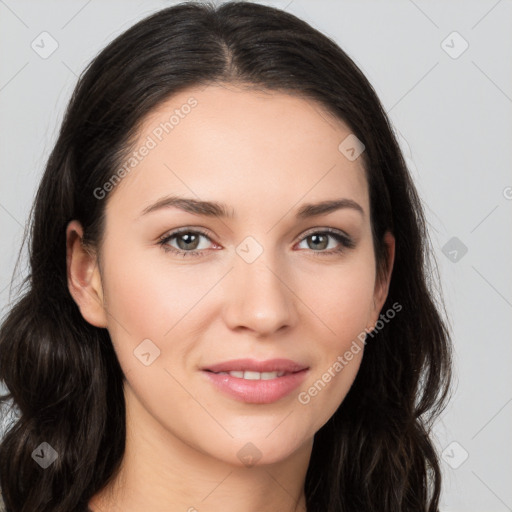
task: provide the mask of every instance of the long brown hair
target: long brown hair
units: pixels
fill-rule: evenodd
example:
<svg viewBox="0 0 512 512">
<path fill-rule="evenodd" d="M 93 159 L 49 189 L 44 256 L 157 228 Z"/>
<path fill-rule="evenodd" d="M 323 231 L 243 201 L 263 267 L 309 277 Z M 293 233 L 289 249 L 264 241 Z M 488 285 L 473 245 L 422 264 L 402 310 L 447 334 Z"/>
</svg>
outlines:
<svg viewBox="0 0 512 512">
<path fill-rule="evenodd" d="M 18 300 L 7 314 L 0 330 L 0 377 L 9 391 L 0 404 L 16 407 L 17 413 L 0 443 L 0 482 L 8 512 L 63 512 L 87 510 L 87 502 L 115 476 L 123 456 L 126 431 L 122 373 L 107 330 L 87 324 L 69 293 L 66 278 L 65 232 L 68 221 L 78 219 L 84 228 L 86 242 L 94 246 L 102 240 L 106 200 L 99 200 L 93 191 L 106 182 L 125 159 L 143 118 L 172 95 L 188 87 L 216 83 L 230 83 L 295 94 L 315 100 L 348 125 L 365 146 L 363 157 L 370 197 L 372 231 L 377 266 L 380 273 L 387 267 L 383 233 L 389 229 L 396 238 L 395 263 L 384 312 L 397 302 L 404 309 L 369 339 L 357 377 L 341 406 L 316 435 L 305 484 L 308 512 L 437 512 L 441 488 L 440 462 L 430 435 L 433 422 L 445 406 L 451 378 L 451 348 L 448 329 L 440 313 L 431 248 L 421 204 L 390 124 L 373 88 L 357 66 L 336 43 L 295 16 L 276 8 L 245 2 L 229 2 L 219 5 L 185 2 L 152 14 L 115 39 L 93 60 L 78 81 L 39 187 L 30 218 L 30 271 Z M 30 455 L 44 441 L 60 455 L 54 463 L 43 471 Z"/>
</svg>

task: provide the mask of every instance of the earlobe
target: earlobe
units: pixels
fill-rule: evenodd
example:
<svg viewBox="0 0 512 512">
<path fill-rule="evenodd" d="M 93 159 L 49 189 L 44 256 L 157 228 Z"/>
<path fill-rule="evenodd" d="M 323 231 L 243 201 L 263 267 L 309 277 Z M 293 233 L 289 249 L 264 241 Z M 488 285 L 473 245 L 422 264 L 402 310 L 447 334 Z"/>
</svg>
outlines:
<svg viewBox="0 0 512 512">
<path fill-rule="evenodd" d="M 97 327 L 107 327 L 106 311 L 104 305 L 103 289 L 95 252 L 83 244 L 83 229 L 80 223 L 76 219 L 69 222 L 66 231 L 66 248 L 67 276 L 68 288 L 82 315 L 87 322 Z"/>
</svg>

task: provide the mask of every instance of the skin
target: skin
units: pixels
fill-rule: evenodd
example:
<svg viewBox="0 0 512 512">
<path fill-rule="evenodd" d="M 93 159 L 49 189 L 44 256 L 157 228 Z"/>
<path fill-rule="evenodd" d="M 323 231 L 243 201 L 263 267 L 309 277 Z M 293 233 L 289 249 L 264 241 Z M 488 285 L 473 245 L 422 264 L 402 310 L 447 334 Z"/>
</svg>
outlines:
<svg viewBox="0 0 512 512">
<path fill-rule="evenodd" d="M 98 253 L 79 244 L 84 231 L 78 221 L 70 222 L 67 229 L 68 285 L 85 320 L 95 326 L 107 328 L 126 378 L 124 385 L 127 414 L 126 452 L 118 478 L 89 502 L 92 511 L 235 511 L 258 512 L 306 510 L 303 488 L 315 433 L 326 423 L 344 399 L 358 371 L 363 349 L 307 404 L 299 403 L 298 392 L 309 389 L 350 346 L 360 333 L 375 326 L 387 295 L 394 258 L 394 237 L 387 233 L 389 270 L 385 279 L 377 281 L 369 211 L 369 195 L 361 158 L 350 162 L 337 147 L 351 132 L 347 125 L 325 112 L 318 103 L 282 93 L 240 89 L 230 84 L 184 90 L 164 103 L 144 120 L 136 147 L 140 147 L 155 128 L 192 96 L 199 102 L 116 187 L 106 199 L 106 230 Z M 269 405 L 239 402 L 214 388 L 199 369 L 209 364 L 245 357 L 256 359 L 288 358 L 310 366 L 306 381 L 291 394 Z M 221 219 L 193 214 L 171 207 L 140 216 L 143 209 L 167 194 L 226 203 L 236 217 Z M 180 227 L 203 228 L 210 234 L 190 250 L 178 236 L 167 243 L 176 249 L 201 251 L 201 256 L 183 256 L 164 251 L 157 239 Z M 294 217 L 301 204 L 339 198 L 350 198 L 362 206 L 364 215 L 349 207 L 303 221 Z M 342 231 L 354 239 L 355 247 L 327 255 L 341 243 L 330 237 L 315 244 L 310 235 L 328 227 Z M 248 264 L 235 249 L 250 235 L 264 250 L 254 262 Z M 148 367 L 133 355 L 135 348 L 149 338 L 161 353 Z M 236 453 L 249 442 L 262 454 L 257 464 L 248 468 Z"/>
</svg>

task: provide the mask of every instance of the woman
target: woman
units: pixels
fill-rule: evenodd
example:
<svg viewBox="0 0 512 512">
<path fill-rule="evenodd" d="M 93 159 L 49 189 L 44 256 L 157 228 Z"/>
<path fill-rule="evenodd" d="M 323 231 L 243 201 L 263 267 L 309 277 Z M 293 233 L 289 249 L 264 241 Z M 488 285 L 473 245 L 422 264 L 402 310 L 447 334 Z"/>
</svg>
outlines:
<svg viewBox="0 0 512 512">
<path fill-rule="evenodd" d="M 0 332 L 0 375 L 21 414 L 0 443 L 0 484 L 9 511 L 270 511 L 437 511 L 441 488 L 440 466 L 429 430 L 448 397 L 451 361 L 449 334 L 428 285 L 430 249 L 421 204 L 380 101 L 363 74 L 336 44 L 304 22 L 277 8 L 232 1 L 218 7 L 187 2 L 163 10 L 136 24 L 106 47 L 91 63 L 76 87 L 34 203 L 30 243 L 31 271 L 24 294 L 6 317 Z"/>
</svg>

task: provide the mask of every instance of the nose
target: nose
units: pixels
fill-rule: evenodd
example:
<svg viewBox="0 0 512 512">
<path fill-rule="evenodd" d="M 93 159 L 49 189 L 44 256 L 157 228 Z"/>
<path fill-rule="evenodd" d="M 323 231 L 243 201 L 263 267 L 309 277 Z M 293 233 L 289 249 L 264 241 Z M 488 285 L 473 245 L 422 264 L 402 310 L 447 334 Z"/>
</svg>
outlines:
<svg viewBox="0 0 512 512">
<path fill-rule="evenodd" d="M 254 262 L 248 263 L 238 256 L 235 257 L 234 267 L 228 277 L 226 289 L 225 320 L 229 327 L 234 330 L 248 330 L 258 337 L 267 337 L 278 331 L 294 325 L 297 319 L 296 301 L 297 299 L 289 283 L 290 279 L 288 273 L 284 271 L 283 266 L 276 263 L 275 259 L 270 257 L 270 251 L 265 251 Z"/>
</svg>

